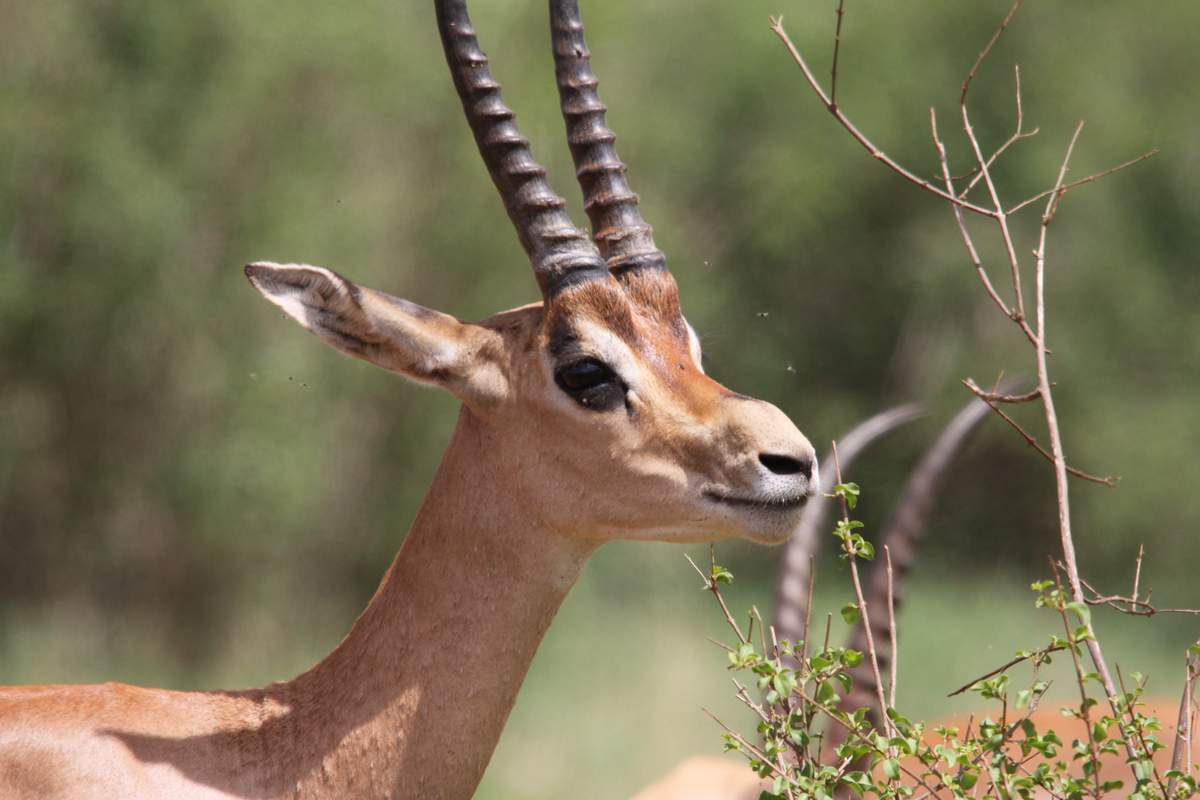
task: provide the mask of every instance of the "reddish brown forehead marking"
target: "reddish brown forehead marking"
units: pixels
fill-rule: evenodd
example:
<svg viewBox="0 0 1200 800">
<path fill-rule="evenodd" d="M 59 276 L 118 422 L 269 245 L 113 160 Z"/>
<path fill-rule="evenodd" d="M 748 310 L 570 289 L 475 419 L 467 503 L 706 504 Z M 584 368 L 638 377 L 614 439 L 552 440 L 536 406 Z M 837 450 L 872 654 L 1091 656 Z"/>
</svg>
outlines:
<svg viewBox="0 0 1200 800">
<path fill-rule="evenodd" d="M 624 274 L 620 282 L 630 301 L 644 313 L 670 329 L 687 342 L 687 331 L 680 306 L 677 284 L 669 272 L 655 270 L 638 270 Z"/>
</svg>

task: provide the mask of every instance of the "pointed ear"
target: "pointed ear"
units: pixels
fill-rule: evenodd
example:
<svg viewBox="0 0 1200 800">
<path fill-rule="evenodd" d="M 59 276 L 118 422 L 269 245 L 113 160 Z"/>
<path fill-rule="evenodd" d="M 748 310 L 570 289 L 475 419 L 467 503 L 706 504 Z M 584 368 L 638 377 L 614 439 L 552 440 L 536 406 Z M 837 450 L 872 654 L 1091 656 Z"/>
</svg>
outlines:
<svg viewBox="0 0 1200 800">
<path fill-rule="evenodd" d="M 330 270 L 317 266 L 260 262 L 247 265 L 244 271 L 253 286 L 294 320 L 342 352 L 423 383 L 442 386 L 464 400 L 482 400 L 503 395 L 507 382 L 500 367 L 501 341 L 495 332 L 378 291 L 361 287 Z"/>
</svg>

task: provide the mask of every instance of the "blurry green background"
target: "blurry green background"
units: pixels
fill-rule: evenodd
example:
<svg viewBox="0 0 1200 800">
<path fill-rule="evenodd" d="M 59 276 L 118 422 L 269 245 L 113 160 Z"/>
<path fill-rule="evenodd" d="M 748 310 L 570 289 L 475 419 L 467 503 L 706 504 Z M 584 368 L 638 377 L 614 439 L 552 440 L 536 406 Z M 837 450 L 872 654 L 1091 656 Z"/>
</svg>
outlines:
<svg viewBox="0 0 1200 800">
<path fill-rule="evenodd" d="M 536 298 L 532 277 L 461 119 L 426 2 L 0 0 L 0 683 L 124 680 L 182 688 L 252 685 L 297 674 L 333 646 L 375 588 L 421 498 L 454 422 L 455 402 L 325 349 L 257 298 L 239 272 L 247 260 L 307 261 L 468 319 Z M 876 164 L 822 111 L 765 21 L 778 12 L 820 76 L 828 77 L 833 2 L 681 0 L 584 5 L 595 62 L 631 181 L 673 267 L 712 374 L 728 386 L 777 402 L 820 447 L 863 417 L 897 401 L 925 400 L 934 415 L 876 448 L 857 471 L 869 527 L 883 520 L 907 469 L 966 394 L 958 379 L 1030 372 L 1026 344 L 988 302 L 964 257 L 949 210 Z M 1076 178 L 1158 146 L 1162 156 L 1068 197 L 1052 230 L 1048 284 L 1053 375 L 1070 459 L 1083 469 L 1124 476 L 1117 490 L 1074 483 L 1075 520 L 1085 573 L 1106 589 L 1126 591 L 1138 542 L 1148 546 L 1143 581 L 1165 605 L 1197 605 L 1195 529 L 1200 516 L 1200 312 L 1198 4 L 1181 0 L 1142 6 L 1073 0 L 1024 8 L 978 78 L 972 107 L 985 147 L 1006 138 L 1013 122 L 1011 64 L 1021 63 L 1027 124 L 1043 128 L 995 169 L 1009 202 L 1048 187 L 1075 121 L 1088 119 L 1071 171 Z M 688 753 L 719 751 L 720 738 L 701 704 L 744 722 L 730 702 L 722 654 L 703 640 L 721 627 L 678 547 L 618 543 L 595 558 L 547 637 L 479 795 L 486 798 L 625 797 Z M 1055 631 L 1054 619 L 1031 611 L 1027 587 L 1056 547 L 1051 472 L 1011 431 L 991 419 L 954 469 L 901 620 L 901 705 L 917 715 L 966 708 L 940 699 L 951 688 Z M 875 9 L 849 4 L 838 96 L 851 117 L 893 155 L 924 176 L 936 173 L 926 109 L 938 107 L 958 174 L 971 165 L 954 124 L 959 81 L 1008 4 L 917 1 Z M 477 2 L 476 25 L 525 132 L 582 221 L 553 83 L 543 2 Z M 1181 651 L 1200 626 L 1192 619 L 1119 620 L 1099 616 L 1114 661 L 1152 674 L 1151 688 L 1174 692 Z M 718 551 L 738 575 L 734 605 L 768 604 L 775 551 L 729 544 Z M 841 569 L 822 563 L 821 608 L 836 608 L 850 597 Z M 979 227 L 995 281 L 1005 284 L 996 243 Z M 1016 224 L 1023 253 L 1033 246 L 1036 210 Z M 1040 431 L 1035 408 L 1015 412 Z"/>
</svg>

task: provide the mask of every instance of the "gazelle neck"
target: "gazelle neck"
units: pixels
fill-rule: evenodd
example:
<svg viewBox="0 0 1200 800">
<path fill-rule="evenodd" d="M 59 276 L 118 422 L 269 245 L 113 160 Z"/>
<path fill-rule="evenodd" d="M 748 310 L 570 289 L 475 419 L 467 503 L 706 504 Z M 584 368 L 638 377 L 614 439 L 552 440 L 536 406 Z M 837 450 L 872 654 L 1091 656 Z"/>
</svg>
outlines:
<svg viewBox="0 0 1200 800">
<path fill-rule="evenodd" d="M 377 592 L 346 638 L 327 658 L 284 688 L 293 709 L 302 710 L 296 737 L 319 748 L 316 754 L 323 766 L 305 777 L 299 796 L 375 796 L 467 799 L 473 793 L 491 756 L 537 646 L 595 545 L 547 531 L 529 504 L 505 491 L 504 472 L 517 466 L 505 463 L 504 448 L 470 410 L 464 407 L 451 442 L 414 523 Z"/>
</svg>

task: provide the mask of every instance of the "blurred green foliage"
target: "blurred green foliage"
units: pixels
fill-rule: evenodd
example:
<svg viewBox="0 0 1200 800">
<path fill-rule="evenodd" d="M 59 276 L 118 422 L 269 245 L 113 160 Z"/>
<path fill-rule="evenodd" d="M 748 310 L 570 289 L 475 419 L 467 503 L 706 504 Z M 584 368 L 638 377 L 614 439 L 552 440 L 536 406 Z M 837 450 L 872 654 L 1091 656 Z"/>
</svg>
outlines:
<svg viewBox="0 0 1200 800">
<path fill-rule="evenodd" d="M 331 646 L 374 589 L 423 493 L 454 420 L 454 401 L 338 356 L 283 320 L 244 284 L 239 265 L 254 259 L 321 263 L 374 287 L 471 319 L 536 298 L 532 277 L 477 156 L 447 78 L 428 3 L 225 0 L 181 4 L 128 0 L 0 2 L 0 526 L 0 682 L 123 679 L 184 686 L 258 683 L 299 671 Z M 776 402 L 819 444 L 892 401 L 924 399 L 943 417 L 966 397 L 958 379 L 1029 371 L 1024 340 L 987 302 L 963 254 L 949 210 L 876 164 L 823 113 L 765 23 L 776 12 L 823 76 L 832 45 L 832 2 L 674 0 L 585 4 L 590 41 L 623 158 L 680 284 L 711 373 L 732 387 Z M 996 178 L 1009 201 L 1047 188 L 1076 119 L 1088 119 L 1071 174 L 1078 177 L 1158 146 L 1161 157 L 1068 196 L 1052 231 L 1048 277 L 1052 362 L 1069 456 L 1082 469 L 1124 476 L 1118 489 L 1073 484 L 1083 570 L 1104 586 L 1124 586 L 1138 542 L 1147 543 L 1146 577 L 1164 602 L 1195 605 L 1193 535 L 1200 513 L 1200 402 L 1200 225 L 1197 53 L 1200 5 L 1182 0 L 1137 5 L 1069 0 L 1024 8 L 973 87 L 976 128 L 994 146 L 1013 125 L 1011 63 L 1021 63 L 1027 122 L 1043 130 L 1000 162 Z M 838 95 L 848 114 L 884 148 L 922 175 L 936 173 L 926 109 L 938 107 L 957 173 L 970 169 L 964 140 L 951 132 L 960 79 L 1008 5 L 917 0 L 902 7 L 848 9 Z M 997 421 L 965 456 L 935 520 L 927 568 L 969 576 L 1004 568 L 1037 573 L 1056 546 L 1050 470 Z M 475 23 L 525 132 L 582 221 L 557 105 L 542 2 L 478 3 Z M 691 580 L 677 550 L 619 545 L 592 564 L 567 617 L 637 627 L 630 615 Z M 935 422 L 893 438 L 855 476 L 877 498 L 893 494 Z M 772 553 L 730 547 L 740 580 L 769 581 Z M 621 684 L 632 704 L 614 725 L 636 730 L 634 707 L 656 690 Z M 510 735 L 501 746 L 501 772 L 521 760 Z M 1030 248 L 1037 211 L 1016 226 Z M 628 680 L 649 680 L 654 650 Z M 1002 284 L 997 241 L 984 254 Z M 870 531 L 887 505 L 863 509 Z M 1036 430 L 1034 408 L 1017 414 Z"/>
</svg>

